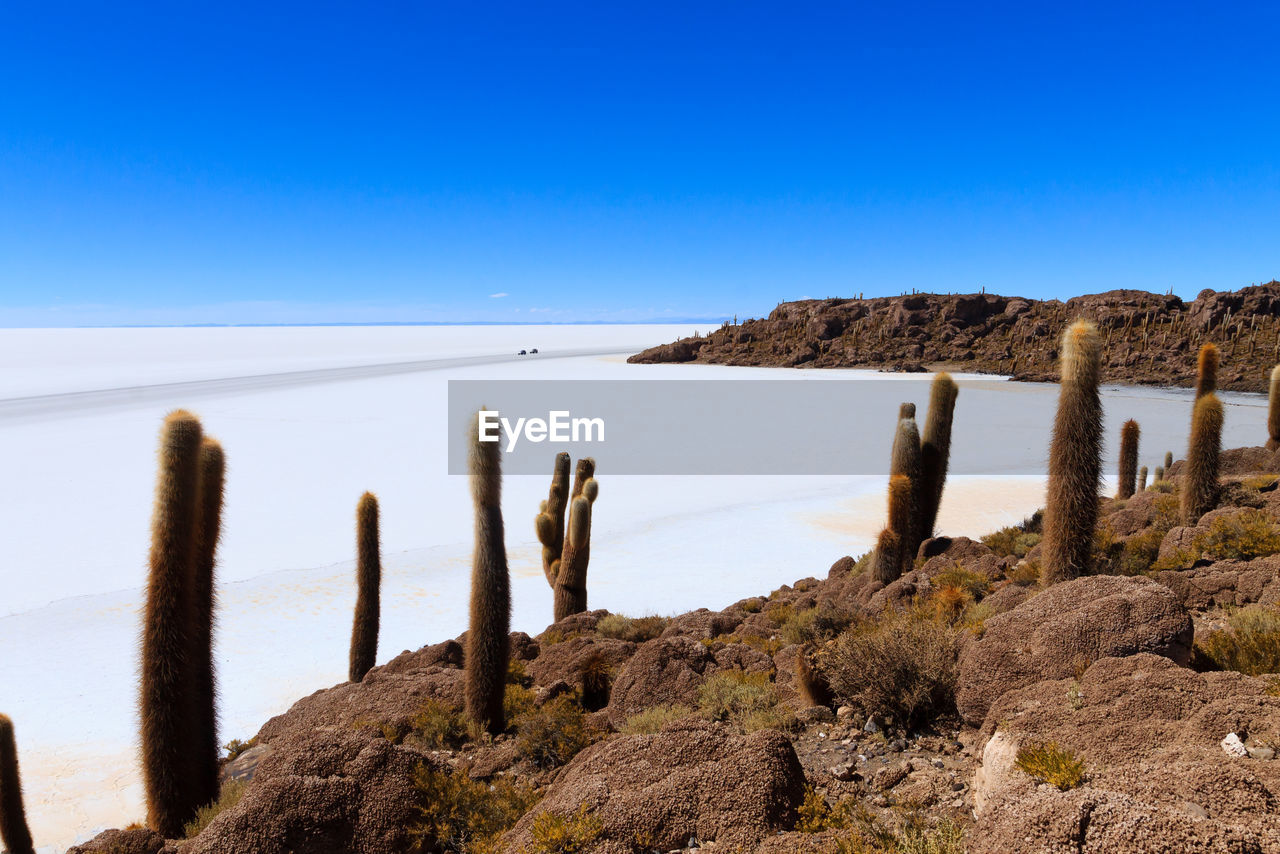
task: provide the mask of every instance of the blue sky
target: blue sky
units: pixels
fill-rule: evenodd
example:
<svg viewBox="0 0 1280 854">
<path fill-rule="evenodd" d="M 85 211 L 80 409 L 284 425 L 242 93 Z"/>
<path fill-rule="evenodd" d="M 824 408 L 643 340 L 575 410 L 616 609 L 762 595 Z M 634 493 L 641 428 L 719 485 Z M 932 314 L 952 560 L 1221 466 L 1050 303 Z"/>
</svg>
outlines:
<svg viewBox="0 0 1280 854">
<path fill-rule="evenodd" d="M 1194 296 L 1201 288 L 1231 289 L 1280 275 L 1280 4 L 1073 3 L 867 4 L 655 3 L 83 4 L 52 1 L 0 4 L 0 325 L 257 322 L 632 320 L 763 315 L 782 299 L 922 290 L 993 291 L 1051 298 L 1127 286 Z"/>
</svg>

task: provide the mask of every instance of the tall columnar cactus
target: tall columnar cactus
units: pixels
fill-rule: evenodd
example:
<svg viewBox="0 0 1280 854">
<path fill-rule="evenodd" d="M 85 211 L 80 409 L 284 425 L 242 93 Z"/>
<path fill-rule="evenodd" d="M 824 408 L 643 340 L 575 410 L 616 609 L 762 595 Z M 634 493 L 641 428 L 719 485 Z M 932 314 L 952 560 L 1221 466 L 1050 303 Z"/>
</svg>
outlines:
<svg viewBox="0 0 1280 854">
<path fill-rule="evenodd" d="M 1138 486 L 1137 491 L 1142 492 L 1146 490 L 1148 482 L 1148 467 L 1144 466 L 1139 468 L 1138 477 Z"/>
<path fill-rule="evenodd" d="M 1118 472 L 1119 482 L 1117 497 L 1121 499 L 1126 499 L 1132 496 L 1136 488 L 1138 450 L 1140 431 L 1139 425 L 1134 419 L 1129 419 L 1122 425 Z"/>
<path fill-rule="evenodd" d="M 1166 475 L 1173 464 L 1173 455 L 1171 451 L 1167 451 L 1165 456 L 1163 469 Z"/>
<path fill-rule="evenodd" d="M 1267 425 L 1268 429 L 1268 440 L 1265 447 L 1272 451 L 1280 449 L 1280 364 L 1271 371 L 1269 389 L 1269 404 Z"/>
<path fill-rule="evenodd" d="M 1161 481 L 1165 479 L 1165 468 L 1162 466 L 1157 466 L 1154 471 L 1153 479 L 1153 483 Z"/>
<path fill-rule="evenodd" d="M 1203 345 L 1198 353 L 1197 368 L 1196 398 L 1215 392 L 1217 387 L 1217 378 L 1220 358 L 1219 349 L 1214 343 L 1210 342 Z"/>
<path fill-rule="evenodd" d="M 217 690 L 213 651 L 216 552 L 220 538 L 225 476 L 225 454 L 217 440 L 205 436 L 200 447 L 199 502 L 197 513 L 196 542 L 192 591 L 192 614 L 189 639 L 191 644 L 188 658 L 192 680 L 191 701 L 192 773 L 193 797 L 197 804 L 207 804 L 217 799 L 220 787 L 219 744 L 217 729 Z"/>
<path fill-rule="evenodd" d="M 542 567 L 549 584 L 554 588 L 556 575 L 563 548 L 565 513 L 569 498 L 569 478 L 571 459 L 567 452 L 559 452 L 556 456 L 548 498 L 540 504 L 539 513 L 535 519 L 535 530 L 542 547 Z"/>
<path fill-rule="evenodd" d="M 934 534 L 949 463 L 949 455 L 955 403 L 959 388 L 948 373 L 939 373 L 931 383 L 930 401 L 923 434 L 921 438 L 921 478 L 919 515 L 920 519 L 920 537 L 927 538 Z"/>
<path fill-rule="evenodd" d="M 901 418 L 897 423 L 890 461 L 890 526 L 899 537 L 901 571 L 909 570 L 922 540 L 922 522 L 919 510 L 923 502 L 921 444 L 916 422 L 910 418 Z M 908 487 L 899 511 L 901 518 L 894 520 L 894 480 L 897 476 L 906 478 Z"/>
<path fill-rule="evenodd" d="M 899 415 L 899 419 L 915 419 L 916 415 L 916 405 L 912 402 L 904 402 L 900 404 Z"/>
<path fill-rule="evenodd" d="M 539 513 L 535 519 L 535 531 L 542 546 L 543 570 L 554 593 L 554 617 L 556 621 L 572 614 L 585 611 L 587 607 L 587 569 L 589 564 L 591 511 L 598 494 L 598 485 L 594 478 L 595 462 L 590 457 L 579 459 L 575 469 L 572 490 L 568 489 L 569 454 L 562 452 L 557 455 L 548 499 L 541 503 Z M 566 504 L 568 508 L 566 534 Z"/>
<path fill-rule="evenodd" d="M 34 854 L 33 841 L 26 821 L 21 788 L 21 782 L 13 723 L 7 716 L 0 715 L 0 838 L 9 854 Z"/>
<path fill-rule="evenodd" d="M 1098 331 L 1090 321 L 1076 321 L 1063 335 L 1060 365 L 1060 393 L 1050 449 L 1049 480 L 1043 528 L 1041 576 L 1045 585 L 1074 578 L 1088 571 L 1098 512 L 1098 485 L 1101 472 L 1102 408 L 1099 392 L 1101 349 Z"/>
<path fill-rule="evenodd" d="M 379 507 L 376 495 L 366 491 L 358 501 L 356 514 L 357 530 L 357 598 L 354 614 L 349 656 L 349 681 L 359 683 L 376 662 L 380 615 L 380 590 L 381 568 L 379 530 Z"/>
<path fill-rule="evenodd" d="M 465 656 L 465 701 L 467 714 L 474 723 L 494 734 L 501 733 L 505 728 L 503 702 L 509 655 L 510 583 L 505 547 L 501 503 L 501 467 L 499 443 L 479 441 L 479 415 L 471 424 L 469 465 L 472 497 L 475 511 L 475 543 L 471 581 L 470 616 Z"/>
<path fill-rule="evenodd" d="M 587 608 L 587 586 L 586 582 L 589 553 L 591 514 L 595 499 L 598 494 L 598 484 L 594 478 L 587 478 L 583 483 L 582 493 L 574 498 L 569 511 L 567 532 L 554 591 L 554 619 L 558 621 L 573 614 L 585 612 Z"/>
<path fill-rule="evenodd" d="M 1219 458 L 1224 415 L 1221 403 L 1215 394 L 1209 393 L 1197 400 L 1194 408 L 1188 452 L 1182 479 L 1181 504 L 1182 520 L 1184 525 L 1193 525 L 1216 504 L 1219 487 Z"/>
<path fill-rule="evenodd" d="M 194 571 L 202 432 L 198 419 L 190 413 L 179 409 L 167 415 L 162 429 L 156 497 L 152 521 L 152 536 L 141 651 L 140 711 L 143 783 L 147 801 L 147 825 L 167 838 L 180 838 L 185 824 L 192 819 L 200 805 L 193 781 L 191 756 L 196 747 L 190 724 L 193 705 L 191 669 L 188 662 L 191 639 Z"/>
</svg>

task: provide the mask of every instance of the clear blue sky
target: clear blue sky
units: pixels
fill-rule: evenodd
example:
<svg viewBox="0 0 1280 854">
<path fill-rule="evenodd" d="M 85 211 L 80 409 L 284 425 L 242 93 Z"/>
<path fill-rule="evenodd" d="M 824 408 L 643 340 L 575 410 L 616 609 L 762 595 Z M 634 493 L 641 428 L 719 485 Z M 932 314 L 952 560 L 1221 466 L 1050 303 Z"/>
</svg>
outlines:
<svg viewBox="0 0 1280 854">
<path fill-rule="evenodd" d="M 0 325 L 226 322 L 645 319 L 763 315 L 782 299 L 923 290 L 993 291 L 1051 298 L 1126 286 L 1194 296 L 1201 288 L 1230 289 L 1280 275 L 1280 3 L 1066 3 L 875 4 L 415 2 L 376 3 L 65 3 L 52 0 L 0 4 Z"/>
</svg>

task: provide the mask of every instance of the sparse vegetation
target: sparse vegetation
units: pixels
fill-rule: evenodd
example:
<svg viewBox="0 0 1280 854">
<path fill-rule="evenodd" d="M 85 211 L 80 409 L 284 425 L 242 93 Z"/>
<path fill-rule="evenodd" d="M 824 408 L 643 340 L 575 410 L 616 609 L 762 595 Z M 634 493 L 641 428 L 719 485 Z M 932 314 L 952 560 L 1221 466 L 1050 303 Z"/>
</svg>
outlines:
<svg viewBox="0 0 1280 854">
<path fill-rule="evenodd" d="M 596 626 L 596 632 L 604 637 L 640 643 L 659 637 L 670 622 L 669 618 L 653 615 L 637 618 L 632 618 L 616 614 L 610 614 L 599 620 Z"/>
<path fill-rule="evenodd" d="M 698 693 L 698 708 L 700 713 L 713 720 L 727 721 L 747 733 L 762 729 L 790 729 L 794 724 L 794 718 L 786 708 L 780 705 L 776 687 L 767 673 L 750 673 L 740 670 L 727 670 L 714 674 L 703 683 Z"/>
<path fill-rule="evenodd" d="M 1227 628 L 1207 634 L 1203 639 L 1197 639 L 1195 646 L 1195 664 L 1199 670 L 1232 670 L 1251 676 L 1280 673 L 1280 608 L 1264 605 L 1251 605 L 1229 614 Z"/>
<path fill-rule="evenodd" d="M 693 713 L 692 709 L 679 705 L 664 704 L 651 707 L 628 718 L 619 730 L 624 734 L 653 734 L 658 732 L 668 723 L 688 716 Z"/>
<path fill-rule="evenodd" d="M 499 854 L 495 844 L 497 837 L 516 823 L 539 799 L 539 795 L 531 786 L 513 783 L 505 777 L 498 777 L 490 784 L 471 779 L 465 770 L 449 771 L 438 770 L 424 763 L 417 768 L 414 779 L 420 817 L 411 829 L 411 834 L 425 850 L 433 850 L 455 854 Z"/>
<path fill-rule="evenodd" d="M 1196 536 L 1187 549 L 1182 549 L 1156 562 L 1154 569 L 1175 569 L 1190 566 L 1200 559 L 1224 560 L 1229 559 L 1248 560 L 1280 552 L 1280 528 L 1262 511 L 1254 509 L 1245 509 L 1235 513 L 1213 519 L 1206 531 Z"/>
<path fill-rule="evenodd" d="M 849 625 L 852 619 L 852 615 L 824 600 L 816 606 L 802 611 L 789 610 L 790 618 L 780 626 L 780 635 L 786 643 L 802 644 L 820 644 L 835 637 Z"/>
<path fill-rule="evenodd" d="M 562 695 L 520 715 L 516 722 L 516 745 L 518 754 L 540 768 L 549 769 L 565 764 L 596 738 L 596 733 L 588 726 L 583 709 L 574 696 Z"/>
<path fill-rule="evenodd" d="M 1018 749 L 1015 759 L 1015 767 L 1039 781 L 1050 784 L 1062 791 L 1066 791 L 1081 786 L 1087 777 L 1084 763 L 1072 751 L 1060 747 L 1054 742 L 1050 742 L 1026 744 Z"/>
<path fill-rule="evenodd" d="M 202 831 L 222 812 L 235 806 L 243 796 L 248 784 L 242 780 L 230 779 L 223 782 L 217 800 L 199 808 L 194 818 L 183 827 L 184 838 L 189 839 L 196 836 Z"/>
<path fill-rule="evenodd" d="M 883 820 L 870 811 L 865 804 L 852 797 L 847 797 L 832 805 L 812 787 L 807 787 L 795 830 L 802 832 L 844 831 L 834 841 L 836 854 L 963 854 L 963 827 L 947 817 L 931 825 L 921 810 L 909 808 L 895 808 L 890 821 Z"/>
<path fill-rule="evenodd" d="M 226 761 L 233 761 L 250 748 L 256 745 L 257 741 L 256 736 L 246 741 L 238 739 L 233 739 L 224 746 L 226 753 Z"/>
<path fill-rule="evenodd" d="M 535 818 L 531 830 L 534 845 L 526 850 L 525 854 L 578 854 L 587 850 L 590 845 L 599 838 L 603 830 L 603 823 L 584 803 L 573 815 L 562 816 L 546 811 Z"/>
<path fill-rule="evenodd" d="M 856 621 L 839 639 L 827 662 L 827 674 L 837 698 L 860 708 L 868 714 L 892 717 L 895 724 L 911 727 L 952 706 L 957 675 L 957 630 L 922 607 L 903 613 L 889 611 L 874 620 Z"/>
<path fill-rule="evenodd" d="M 1038 511 L 1017 525 L 1009 526 L 981 537 L 981 542 L 993 550 L 997 556 L 1003 557 L 1010 556 L 1022 558 L 1041 540 L 1041 528 L 1043 517 L 1043 510 Z"/>
<path fill-rule="evenodd" d="M 423 706 L 409 721 L 410 731 L 427 746 L 436 749 L 450 749 L 459 747 L 467 740 L 470 734 L 469 722 L 460 709 L 435 699 L 430 699 Z"/>
</svg>

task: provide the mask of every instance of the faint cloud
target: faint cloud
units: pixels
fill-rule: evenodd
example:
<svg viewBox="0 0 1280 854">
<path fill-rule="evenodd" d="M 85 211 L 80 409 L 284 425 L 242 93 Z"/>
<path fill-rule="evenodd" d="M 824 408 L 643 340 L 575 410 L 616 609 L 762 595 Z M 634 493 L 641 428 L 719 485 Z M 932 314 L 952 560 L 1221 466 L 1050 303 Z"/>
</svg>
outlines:
<svg viewBox="0 0 1280 854">
<path fill-rule="evenodd" d="M 499 293 L 490 294 L 489 298 L 493 299 L 497 299 L 504 298 L 509 296 L 509 294 L 505 292 L 497 292 Z"/>
</svg>

